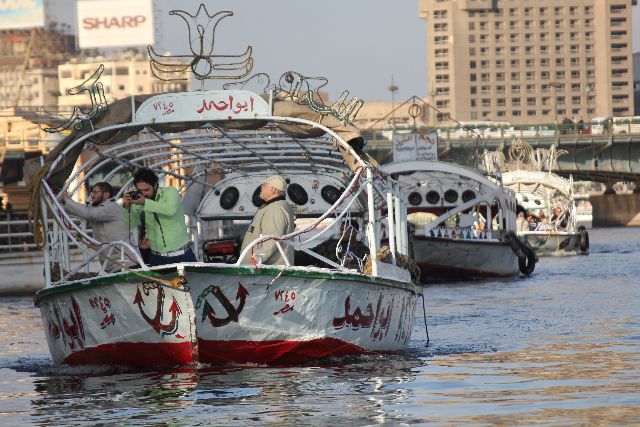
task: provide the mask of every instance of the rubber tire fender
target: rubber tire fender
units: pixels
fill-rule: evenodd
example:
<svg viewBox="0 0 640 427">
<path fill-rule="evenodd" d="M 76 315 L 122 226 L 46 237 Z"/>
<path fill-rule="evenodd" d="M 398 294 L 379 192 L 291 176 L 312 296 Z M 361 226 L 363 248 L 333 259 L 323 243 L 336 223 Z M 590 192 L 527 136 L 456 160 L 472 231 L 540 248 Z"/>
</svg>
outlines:
<svg viewBox="0 0 640 427">
<path fill-rule="evenodd" d="M 536 263 L 537 263 L 538 259 L 536 255 L 534 250 L 530 246 L 523 242 L 523 246 L 527 249 L 524 250 L 526 255 L 525 257 L 519 257 L 518 261 L 520 272 L 526 275 L 530 275 L 534 271 Z"/>
<path fill-rule="evenodd" d="M 522 274 L 529 275 L 534 271 L 538 259 L 533 249 L 528 242 L 524 242 L 512 231 L 505 233 L 505 239 L 509 242 L 512 249 L 518 258 L 519 269 Z"/>
<path fill-rule="evenodd" d="M 579 247 L 582 254 L 587 254 L 589 250 L 590 246 L 589 237 L 588 233 L 585 227 L 581 226 L 578 228 L 579 232 Z"/>
</svg>

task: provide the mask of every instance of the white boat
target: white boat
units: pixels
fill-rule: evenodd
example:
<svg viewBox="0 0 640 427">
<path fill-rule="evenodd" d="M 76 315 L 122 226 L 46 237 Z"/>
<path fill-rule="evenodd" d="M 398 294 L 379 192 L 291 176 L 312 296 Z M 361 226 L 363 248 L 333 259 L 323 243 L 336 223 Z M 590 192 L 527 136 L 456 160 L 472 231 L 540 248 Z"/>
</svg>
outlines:
<svg viewBox="0 0 640 427">
<path fill-rule="evenodd" d="M 566 152 L 556 150 L 554 146 L 549 149 L 535 149 L 518 139 L 514 139 L 509 149 L 507 160 L 501 152 L 485 153 L 485 164 L 488 170 L 494 173 L 499 170 L 499 179 L 505 187 L 515 191 L 518 203 L 530 217 L 529 229 L 517 231 L 518 236 L 527 241 L 538 255 L 570 255 L 589 254 L 589 233 L 583 225 L 577 226 L 577 212 L 573 192 L 573 181 L 571 176 L 567 179 L 554 173 L 553 169 L 557 166 L 557 158 Z M 559 215 L 553 216 L 557 208 Z"/>
<path fill-rule="evenodd" d="M 212 90 L 152 96 L 141 104 L 131 100 L 132 114 L 124 120 L 94 122 L 90 131 L 77 133 L 56 150 L 40 184 L 43 224 L 52 215 L 54 224 L 47 228 L 45 250 L 45 288 L 34 296 L 40 309 L 51 354 L 56 363 L 155 367 L 195 363 L 291 363 L 337 356 L 404 351 L 410 340 L 419 288 L 412 282 L 410 272 L 398 264 L 407 259 L 406 209 L 399 185 L 366 160 L 337 133 L 320 123 L 299 118 L 273 116 L 272 103 L 247 90 Z M 191 195 L 200 187 L 204 193 L 188 219 L 199 262 L 146 267 L 135 246 L 135 239 L 99 244 L 73 223 L 59 200 L 63 192 L 84 191 L 90 181 L 114 181 L 124 176 L 123 191 L 130 185 L 130 169 L 143 166 L 155 169 L 164 185 L 174 185 Z M 253 193 L 266 176 L 278 173 L 289 180 L 288 197 L 305 223 L 288 236 L 260 236 L 245 251 L 266 240 L 275 240 L 281 249 L 288 245 L 318 260 L 323 266 L 295 266 L 290 258 L 285 265 L 242 264 L 233 239 L 242 238 L 237 222 L 251 219 L 258 208 Z M 312 249 L 346 219 L 361 223 L 369 256 L 361 261 L 362 269 L 348 268 L 344 259 L 330 260 Z M 77 244 L 87 261 L 75 269 L 70 268 L 68 243 Z M 100 253 L 124 265 L 122 272 L 106 273 L 104 263 L 96 267 Z M 388 238 L 388 258 L 382 259 L 380 228 L 382 221 L 395 230 Z M 316 136 L 304 139 L 287 134 L 283 129 L 314 129 Z M 86 157 L 71 170 L 80 150 L 85 150 Z M 143 267 L 132 269 L 124 266 L 131 260 Z M 108 111 L 121 111 L 122 103 Z"/>
<path fill-rule="evenodd" d="M 409 212 L 409 222 L 413 227 L 413 249 L 416 262 L 420 269 L 421 283 L 427 283 L 444 279 L 465 279 L 477 277 L 505 277 L 532 273 L 535 267 L 535 254 L 515 236 L 515 194 L 474 171 L 448 162 L 423 160 L 391 163 L 383 166 L 383 170 L 399 181 L 404 191 Z"/>
</svg>

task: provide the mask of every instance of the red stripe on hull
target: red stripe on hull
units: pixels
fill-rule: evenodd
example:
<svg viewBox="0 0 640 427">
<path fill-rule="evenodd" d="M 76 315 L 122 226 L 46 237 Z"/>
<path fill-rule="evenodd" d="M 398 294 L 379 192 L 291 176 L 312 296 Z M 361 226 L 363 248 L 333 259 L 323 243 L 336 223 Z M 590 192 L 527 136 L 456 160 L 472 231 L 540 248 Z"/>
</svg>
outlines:
<svg viewBox="0 0 640 427">
<path fill-rule="evenodd" d="M 121 342 L 123 343 L 106 344 L 78 351 L 68 355 L 63 362 L 70 365 L 96 365 L 123 366 L 140 368 L 165 367 L 188 364 L 194 360 L 195 351 L 191 342 L 173 343 L 139 343 Z"/>
<path fill-rule="evenodd" d="M 220 364 L 237 363 L 284 364 L 290 364 L 325 358 L 364 354 L 368 352 L 358 346 L 333 338 L 321 338 L 308 341 L 266 341 L 262 342 L 237 340 L 233 341 L 224 341 L 199 339 L 198 344 L 199 361 L 203 363 Z"/>
</svg>

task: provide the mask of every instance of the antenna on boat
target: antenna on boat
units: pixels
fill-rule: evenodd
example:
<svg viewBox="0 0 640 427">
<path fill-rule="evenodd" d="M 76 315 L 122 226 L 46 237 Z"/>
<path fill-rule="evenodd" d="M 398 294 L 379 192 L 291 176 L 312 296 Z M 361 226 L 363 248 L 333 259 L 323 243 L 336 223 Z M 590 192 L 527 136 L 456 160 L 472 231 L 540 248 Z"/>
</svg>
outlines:
<svg viewBox="0 0 640 427">
<path fill-rule="evenodd" d="M 253 67 L 252 48 L 249 44 L 244 53 L 233 55 L 222 55 L 214 53 L 216 29 L 221 20 L 229 16 L 234 16 L 232 11 L 223 11 L 210 15 L 205 5 L 201 3 L 195 15 L 189 13 L 183 10 L 171 10 L 168 15 L 176 15 L 183 19 L 187 26 L 190 53 L 175 55 L 159 55 L 150 44 L 147 48 L 149 54 L 152 73 L 157 78 L 164 81 L 183 81 L 189 79 L 186 73 L 189 69 L 194 77 L 201 81 L 201 90 L 204 90 L 204 81 L 212 79 L 240 79 L 248 75 Z"/>
</svg>

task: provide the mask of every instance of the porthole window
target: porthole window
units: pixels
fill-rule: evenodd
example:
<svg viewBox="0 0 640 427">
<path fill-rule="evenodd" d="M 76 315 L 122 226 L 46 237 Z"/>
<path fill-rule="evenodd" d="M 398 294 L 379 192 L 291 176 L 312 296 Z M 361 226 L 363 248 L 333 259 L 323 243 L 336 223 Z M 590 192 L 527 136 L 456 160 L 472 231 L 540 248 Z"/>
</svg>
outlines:
<svg viewBox="0 0 640 427">
<path fill-rule="evenodd" d="M 220 205 L 223 209 L 228 210 L 232 209 L 236 204 L 239 198 L 239 190 L 235 187 L 232 186 L 225 189 L 222 193 L 220 197 Z"/>
<path fill-rule="evenodd" d="M 432 191 L 427 192 L 426 197 L 427 202 L 431 204 L 437 204 L 440 200 L 440 196 L 438 192 L 434 190 L 430 190 Z"/>
<path fill-rule="evenodd" d="M 288 187 L 287 192 L 290 200 L 297 205 L 305 205 L 308 201 L 308 195 L 305 189 L 299 184 L 295 183 L 291 183 Z"/>
<path fill-rule="evenodd" d="M 448 203 L 453 203 L 457 201 L 458 197 L 458 193 L 456 190 L 450 189 L 444 192 L 444 200 Z"/>
<path fill-rule="evenodd" d="M 411 192 L 408 197 L 408 200 L 409 204 L 416 206 L 421 204 L 422 202 L 422 197 L 420 193 L 416 192 Z"/>
<path fill-rule="evenodd" d="M 476 195 L 474 191 L 470 190 L 465 190 L 462 194 L 462 200 L 463 202 L 467 202 L 471 200 L 476 198 Z"/>
<path fill-rule="evenodd" d="M 325 185 L 321 190 L 321 197 L 328 203 L 332 205 L 338 200 L 342 192 L 337 188 L 331 185 Z"/>
</svg>

